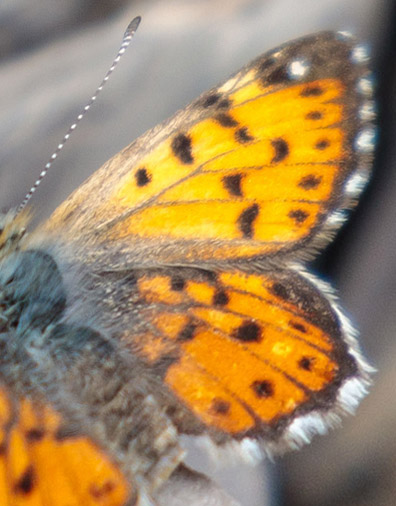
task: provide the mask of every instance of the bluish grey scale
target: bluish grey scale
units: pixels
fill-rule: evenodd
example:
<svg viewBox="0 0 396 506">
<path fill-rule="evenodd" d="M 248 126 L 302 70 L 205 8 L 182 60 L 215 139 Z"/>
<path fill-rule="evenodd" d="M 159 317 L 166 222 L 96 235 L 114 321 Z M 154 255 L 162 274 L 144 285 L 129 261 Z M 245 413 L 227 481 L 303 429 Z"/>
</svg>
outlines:
<svg viewBox="0 0 396 506">
<path fill-rule="evenodd" d="M 62 440 L 72 438 L 79 434 L 84 435 L 103 448 L 108 456 L 115 457 L 133 484 L 137 476 L 150 491 L 152 481 L 157 480 L 163 471 L 163 461 L 168 459 L 176 466 L 181 455 L 173 426 L 164 414 L 162 409 L 149 394 L 160 386 L 147 380 L 142 370 L 142 365 L 103 333 L 91 327 L 75 323 L 68 316 L 68 294 L 61 271 L 53 257 L 45 251 L 40 250 L 14 251 L 0 262 L 0 296 L 3 302 L 0 306 L 0 320 L 2 324 L 0 335 L 0 384 L 4 385 L 17 396 L 30 395 L 50 404 L 63 415 Z M 35 483 L 35 470 L 29 467 L 15 484 L 15 492 L 24 495 L 29 495 Z M 45 436 L 41 428 L 37 426 L 24 435 L 31 444 L 38 443 Z"/>
<path fill-rule="evenodd" d="M 32 328 L 43 329 L 61 318 L 66 306 L 66 295 L 60 272 L 51 256 L 44 252 L 31 250 L 24 252 L 16 252 L 5 259 L 2 264 L 0 272 L 0 294 L 3 304 L 0 308 L 0 320 L 5 331 L 11 328 L 16 328 L 18 334 L 23 336 L 25 332 L 29 332 Z"/>
</svg>

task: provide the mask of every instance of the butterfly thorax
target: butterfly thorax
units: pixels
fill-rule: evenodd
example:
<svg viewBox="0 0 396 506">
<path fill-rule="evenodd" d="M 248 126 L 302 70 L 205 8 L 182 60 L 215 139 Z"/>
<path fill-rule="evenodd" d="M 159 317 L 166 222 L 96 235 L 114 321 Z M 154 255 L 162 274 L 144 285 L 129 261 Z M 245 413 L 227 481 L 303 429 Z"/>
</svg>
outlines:
<svg viewBox="0 0 396 506">
<path fill-rule="evenodd" d="M 87 317 L 85 326 L 73 320 L 64 274 L 51 254 L 42 249 L 19 249 L 16 242 L 3 242 L 8 248 L 8 254 L 3 256 L 0 265 L 0 378 L 4 377 L 13 383 L 12 388 L 16 396 L 30 390 L 35 398 L 45 394 L 53 404 L 69 421 L 72 426 L 77 426 L 91 434 L 96 441 L 118 460 L 128 477 L 138 480 L 142 489 L 152 492 L 161 484 L 179 463 L 182 453 L 177 441 L 175 428 L 150 393 L 158 388 L 148 383 L 139 363 L 102 332 L 91 327 Z M 83 427 L 79 418 L 76 422 L 74 412 L 69 410 L 69 403 L 78 406 L 78 411 L 88 423 Z M 54 391 L 51 384 L 62 385 Z M 9 364 L 19 364 L 10 369 Z"/>
<path fill-rule="evenodd" d="M 66 296 L 61 275 L 55 262 L 49 254 L 39 250 L 19 251 L 18 242 L 4 242 L 5 248 L 9 249 L 13 246 L 14 250 L 3 257 L 0 269 L 0 286 L 2 331 L 14 329 L 17 331 L 17 336 L 28 339 L 34 330 L 44 332 L 51 324 L 59 319 L 65 310 L 66 302 Z"/>
</svg>

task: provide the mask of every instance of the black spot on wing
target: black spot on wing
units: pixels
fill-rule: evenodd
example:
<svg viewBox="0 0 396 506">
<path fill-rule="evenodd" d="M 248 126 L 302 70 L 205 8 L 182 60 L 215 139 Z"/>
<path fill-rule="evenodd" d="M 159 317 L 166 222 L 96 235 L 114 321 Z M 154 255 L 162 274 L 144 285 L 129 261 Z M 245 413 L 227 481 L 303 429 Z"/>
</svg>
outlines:
<svg viewBox="0 0 396 506">
<path fill-rule="evenodd" d="M 268 380 L 259 380 L 252 383 L 251 387 L 257 396 L 257 397 L 262 398 L 267 398 L 273 396 L 274 392 L 274 387 L 272 383 Z"/>
<path fill-rule="evenodd" d="M 138 169 L 135 174 L 135 177 L 137 186 L 141 187 L 145 186 L 151 181 L 151 177 L 147 171 L 145 167 Z"/>
<path fill-rule="evenodd" d="M 222 126 L 226 128 L 230 128 L 238 126 L 239 123 L 228 113 L 220 113 L 216 115 L 214 119 Z"/>
<path fill-rule="evenodd" d="M 271 287 L 270 289 L 271 293 L 280 298 L 286 301 L 289 301 L 290 297 L 288 288 L 283 284 L 279 282 L 274 282 Z"/>
<path fill-rule="evenodd" d="M 313 120 L 318 120 L 322 119 L 323 116 L 321 112 L 316 110 L 315 111 L 311 111 L 305 115 L 306 119 Z"/>
<path fill-rule="evenodd" d="M 43 429 L 38 428 L 34 428 L 27 431 L 25 437 L 26 435 L 26 440 L 29 442 L 37 442 L 41 441 L 44 437 L 45 433 Z"/>
<path fill-rule="evenodd" d="M 218 104 L 218 108 L 221 109 L 229 109 L 231 107 L 232 103 L 232 101 L 228 98 L 223 98 Z"/>
<path fill-rule="evenodd" d="M 275 65 L 276 61 L 273 57 L 268 57 L 270 58 L 266 58 L 259 64 L 258 71 L 259 72 L 261 73 L 266 71 L 274 65 Z"/>
<path fill-rule="evenodd" d="M 254 222 L 257 218 L 259 214 L 259 208 L 258 204 L 253 204 L 244 210 L 240 215 L 237 221 L 240 230 L 245 238 L 253 238 L 254 229 L 253 228 Z"/>
<path fill-rule="evenodd" d="M 35 483 L 35 474 L 34 470 L 32 466 L 28 466 L 14 486 L 15 493 L 23 495 L 29 495 L 32 491 L 34 487 Z"/>
<path fill-rule="evenodd" d="M 330 146 L 330 141 L 327 139 L 322 139 L 315 144 L 315 148 L 318 150 L 323 150 Z"/>
<path fill-rule="evenodd" d="M 304 356 L 299 360 L 298 364 L 300 368 L 307 371 L 311 371 L 314 362 L 314 358 L 312 357 L 308 357 Z"/>
<path fill-rule="evenodd" d="M 267 76 L 266 80 L 269 85 L 273 85 L 285 83 L 290 81 L 287 68 L 284 64 L 275 69 Z"/>
<path fill-rule="evenodd" d="M 212 93 L 203 97 L 200 101 L 200 105 L 205 108 L 211 107 L 219 102 L 222 96 L 220 93 Z"/>
<path fill-rule="evenodd" d="M 206 109 L 208 108 L 223 109 L 229 109 L 231 105 L 231 101 L 222 94 L 217 92 L 213 92 L 206 95 L 198 100 L 197 105 Z"/>
<path fill-rule="evenodd" d="M 171 148 L 175 156 L 184 164 L 192 164 L 194 160 L 192 153 L 192 145 L 190 136 L 183 134 L 177 134 L 172 140 L 171 144 Z"/>
<path fill-rule="evenodd" d="M 262 330 L 260 326 L 256 323 L 251 321 L 246 321 L 234 330 L 232 337 L 240 341 L 245 342 L 260 342 L 262 335 Z"/>
<path fill-rule="evenodd" d="M 179 276 L 173 276 L 171 279 L 171 289 L 174 291 L 182 291 L 185 287 L 186 282 L 184 281 L 186 280 Z"/>
<path fill-rule="evenodd" d="M 222 181 L 225 188 L 229 193 L 231 196 L 235 196 L 242 197 L 243 195 L 242 189 L 241 187 L 241 183 L 243 175 L 241 174 L 235 174 L 223 177 Z"/>
<path fill-rule="evenodd" d="M 296 224 L 301 225 L 308 218 L 309 214 L 305 211 L 301 209 L 294 209 L 296 210 L 291 210 L 288 214 L 289 217 L 294 220 Z"/>
<path fill-rule="evenodd" d="M 319 96 L 323 94 L 324 92 L 324 90 L 318 85 L 309 85 L 303 89 L 300 94 L 303 97 Z"/>
<path fill-rule="evenodd" d="M 90 495 L 95 499 L 101 502 L 103 502 L 101 500 L 107 496 L 108 496 L 113 492 L 115 488 L 115 484 L 111 480 L 107 480 L 107 481 L 99 485 L 97 484 L 93 484 L 89 489 Z"/>
<path fill-rule="evenodd" d="M 185 326 L 179 333 L 176 339 L 180 342 L 184 342 L 192 340 L 194 338 L 195 332 L 197 328 L 197 324 L 193 322 L 189 321 Z"/>
<path fill-rule="evenodd" d="M 309 174 L 305 176 L 298 182 L 298 186 L 305 190 L 316 189 L 319 185 L 321 182 L 322 178 L 321 176 L 317 176 L 313 174 Z"/>
<path fill-rule="evenodd" d="M 229 297 L 226 291 L 224 290 L 217 290 L 214 295 L 213 298 L 213 304 L 216 306 L 223 306 L 227 305 L 229 301 Z"/>
<path fill-rule="evenodd" d="M 248 127 L 244 127 L 237 129 L 235 132 L 235 138 L 237 142 L 243 144 L 251 142 L 255 139 L 254 138 L 249 132 L 247 128 Z"/>
<path fill-rule="evenodd" d="M 229 413 L 231 407 L 229 402 L 224 400 L 220 398 L 214 398 L 212 402 L 211 409 L 211 411 L 215 413 L 216 414 L 225 415 Z"/>
<path fill-rule="evenodd" d="M 279 138 L 271 140 L 271 144 L 274 149 L 274 155 L 271 161 L 271 163 L 278 163 L 284 160 L 289 154 L 289 146 L 287 142 L 282 138 Z"/>
<path fill-rule="evenodd" d="M 289 321 L 289 325 L 296 330 L 297 330 L 302 333 L 307 333 L 307 328 L 302 324 L 298 322 L 292 321 L 293 320 Z"/>
</svg>

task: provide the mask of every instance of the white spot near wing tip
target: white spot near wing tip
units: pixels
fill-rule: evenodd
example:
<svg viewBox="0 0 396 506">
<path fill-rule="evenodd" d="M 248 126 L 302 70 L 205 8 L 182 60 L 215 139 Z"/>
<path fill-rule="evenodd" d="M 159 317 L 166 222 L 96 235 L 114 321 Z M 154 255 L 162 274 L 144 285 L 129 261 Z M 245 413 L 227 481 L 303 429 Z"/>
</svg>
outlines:
<svg viewBox="0 0 396 506">
<path fill-rule="evenodd" d="M 299 79 L 301 78 L 309 71 L 310 67 L 309 63 L 305 59 L 301 58 L 293 61 L 288 65 L 288 74 L 291 79 Z"/>
</svg>

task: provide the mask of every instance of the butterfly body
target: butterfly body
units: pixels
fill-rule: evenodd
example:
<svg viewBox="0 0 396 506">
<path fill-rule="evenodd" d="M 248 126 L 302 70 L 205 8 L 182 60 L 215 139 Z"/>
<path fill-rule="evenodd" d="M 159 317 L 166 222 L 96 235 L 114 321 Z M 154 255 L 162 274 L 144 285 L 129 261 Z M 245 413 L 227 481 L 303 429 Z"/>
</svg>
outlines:
<svg viewBox="0 0 396 506">
<path fill-rule="evenodd" d="M 366 180 L 372 156 L 372 104 L 365 58 L 350 39 L 327 32 L 292 42 L 252 62 L 224 84 L 204 94 L 169 121 L 153 129 L 114 157 L 68 198 L 38 230 L 24 237 L 25 217 L 6 216 L 0 239 L 0 307 L 2 359 L 0 363 L 0 423 L 6 456 L 1 458 L 0 493 L 11 498 L 17 489 L 23 505 L 34 496 L 38 505 L 59 504 L 48 499 L 57 489 L 50 486 L 44 460 L 66 452 L 87 445 L 85 467 L 102 460 L 102 470 L 85 478 L 79 494 L 67 482 L 74 466 L 58 465 L 58 478 L 71 504 L 78 504 L 87 496 L 86 504 L 133 504 L 150 498 L 183 458 L 177 434 L 206 434 L 218 445 L 251 438 L 272 452 L 297 447 L 325 427 L 338 424 L 340 415 L 352 410 L 368 388 L 370 368 L 361 356 L 352 329 L 338 306 L 330 288 L 307 271 L 303 263 L 329 241 Z M 12 441 L 14 432 L 19 438 L 25 465 L 14 467 L 17 444 Z M 24 429 L 34 421 L 36 448 Z"/>
</svg>

